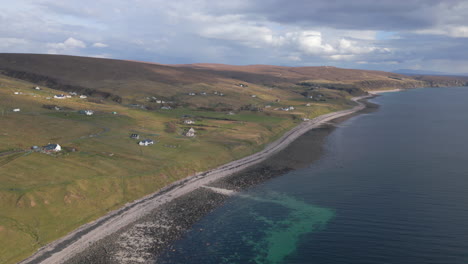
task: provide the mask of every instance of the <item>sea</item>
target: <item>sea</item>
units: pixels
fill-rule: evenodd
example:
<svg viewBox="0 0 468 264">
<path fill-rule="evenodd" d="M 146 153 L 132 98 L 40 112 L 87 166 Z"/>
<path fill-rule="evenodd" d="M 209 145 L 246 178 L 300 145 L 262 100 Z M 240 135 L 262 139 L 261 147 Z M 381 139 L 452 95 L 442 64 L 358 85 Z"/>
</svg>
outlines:
<svg viewBox="0 0 468 264">
<path fill-rule="evenodd" d="M 468 88 L 422 88 L 383 94 L 369 101 L 381 106 L 375 112 L 358 115 L 338 124 L 325 140 L 325 152 L 319 160 L 303 168 L 291 171 L 248 189 L 232 197 L 224 204 L 200 220 L 189 231 L 158 259 L 157 263 L 231 263 L 344 264 L 406 264 L 468 264 Z"/>
</svg>

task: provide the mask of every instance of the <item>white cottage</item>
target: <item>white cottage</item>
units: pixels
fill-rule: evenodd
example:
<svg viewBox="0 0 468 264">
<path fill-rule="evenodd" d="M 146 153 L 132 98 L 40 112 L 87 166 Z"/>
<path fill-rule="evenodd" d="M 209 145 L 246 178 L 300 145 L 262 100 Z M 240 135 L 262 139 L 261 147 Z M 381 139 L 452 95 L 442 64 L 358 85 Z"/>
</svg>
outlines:
<svg viewBox="0 0 468 264">
<path fill-rule="evenodd" d="M 195 130 L 192 128 L 190 128 L 185 135 L 185 136 L 190 137 L 195 137 Z"/>
<path fill-rule="evenodd" d="M 49 144 L 43 147 L 42 148 L 43 151 L 46 152 L 58 152 L 62 150 L 61 146 L 58 144 Z"/>
<path fill-rule="evenodd" d="M 145 146 L 152 145 L 154 144 L 154 141 L 149 139 L 144 139 L 146 140 L 140 141 L 137 143 L 141 146 Z"/>
</svg>

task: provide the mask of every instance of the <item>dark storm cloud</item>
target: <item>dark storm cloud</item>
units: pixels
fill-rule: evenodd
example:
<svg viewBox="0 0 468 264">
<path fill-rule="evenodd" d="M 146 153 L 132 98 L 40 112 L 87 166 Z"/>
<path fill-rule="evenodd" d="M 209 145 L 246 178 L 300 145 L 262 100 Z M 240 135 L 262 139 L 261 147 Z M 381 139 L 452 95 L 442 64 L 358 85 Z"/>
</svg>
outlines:
<svg viewBox="0 0 468 264">
<path fill-rule="evenodd" d="M 230 10 L 233 12 L 238 12 L 249 13 L 253 16 L 261 16 L 271 21 L 290 24 L 308 26 L 321 26 L 344 29 L 375 30 L 383 30 L 387 31 L 424 29 L 432 26 L 436 23 L 434 15 L 437 15 L 441 6 L 453 6 L 463 1 L 459 0 L 417 0 L 395 1 L 363 0 L 341 0 L 331 1 L 321 0 L 317 1 L 305 0 L 296 0 L 292 1 L 284 0 L 264 0 L 260 1 L 252 1 L 250 5 L 236 10 Z"/>
</svg>

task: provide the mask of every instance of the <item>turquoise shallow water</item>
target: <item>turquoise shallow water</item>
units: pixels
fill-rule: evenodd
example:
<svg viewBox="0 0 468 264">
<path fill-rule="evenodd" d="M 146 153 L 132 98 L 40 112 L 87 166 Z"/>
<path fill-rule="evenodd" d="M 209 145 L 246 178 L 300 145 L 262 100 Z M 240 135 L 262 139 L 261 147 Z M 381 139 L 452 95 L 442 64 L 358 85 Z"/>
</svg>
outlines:
<svg viewBox="0 0 468 264">
<path fill-rule="evenodd" d="M 323 158 L 306 168 L 289 172 L 270 181 L 247 190 L 201 220 L 158 261 L 162 263 L 373 263 L 468 263 L 468 88 L 428 88 L 386 94 L 372 100 L 382 106 L 376 112 L 357 116 L 343 123 L 326 139 L 326 153 Z"/>
</svg>

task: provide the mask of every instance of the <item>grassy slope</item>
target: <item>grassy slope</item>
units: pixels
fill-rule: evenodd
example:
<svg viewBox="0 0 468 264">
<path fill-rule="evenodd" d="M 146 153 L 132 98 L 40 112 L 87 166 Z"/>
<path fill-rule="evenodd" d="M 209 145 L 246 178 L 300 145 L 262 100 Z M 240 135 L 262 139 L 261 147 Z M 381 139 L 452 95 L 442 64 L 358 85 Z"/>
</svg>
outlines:
<svg viewBox="0 0 468 264">
<path fill-rule="evenodd" d="M 170 183 L 194 173 L 206 170 L 255 152 L 300 122 L 298 117 L 315 117 L 322 114 L 351 107 L 347 90 L 326 89 L 319 84 L 368 84 L 357 88 L 372 88 L 372 84 L 381 82 L 378 88 L 395 85 L 411 87 L 421 85 L 421 81 L 390 73 L 349 70 L 326 67 L 293 68 L 270 66 L 244 66 L 208 65 L 168 66 L 133 62 L 62 56 L 0 54 L 0 68 L 36 74 L 32 77 L 16 76 L 43 84 L 56 84 L 77 86 L 105 91 L 123 97 L 122 105 L 108 100 L 97 103 L 99 98 L 83 99 L 74 98 L 64 100 L 46 99 L 60 92 L 43 86 L 41 92 L 31 89 L 35 84 L 0 74 L 0 263 L 14 263 L 29 255 L 37 248 L 104 214 L 146 194 L 153 192 Z M 156 107 L 145 99 L 149 96 L 170 99 L 186 105 L 172 110 L 145 110 L 126 107 L 129 102 Z M 76 148 L 76 152 L 63 152 L 57 155 L 25 152 L 31 145 L 43 145 L 50 143 L 58 143 L 65 147 Z M 272 105 L 263 112 L 237 111 L 236 115 L 226 115 L 226 111 L 208 111 L 204 108 L 227 108 L 238 109 L 245 104 L 260 107 Z M 184 115 L 190 115 L 196 122 L 197 138 L 182 137 L 182 132 L 189 127 L 181 122 Z M 129 137 L 129 133 L 138 133 L 144 137 L 159 141 L 154 146 L 140 147 Z M 322 95 L 323 101 L 309 100 L 299 93 L 304 91 Z M 56 111 L 43 108 L 43 104 L 54 104 L 74 110 Z M 76 113 L 81 109 L 93 109 L 97 113 L 93 116 L 86 116 Z M 295 106 L 296 110 L 289 112 L 273 110 L 285 106 Z M 296 85 L 300 82 L 308 82 L 319 86 L 314 88 Z M 188 96 L 192 92 L 208 92 L 207 96 Z M 213 91 L 222 91 L 226 96 L 214 96 Z M 21 112 L 13 113 L 12 108 L 21 108 Z M 239 83 L 246 83 L 249 87 L 239 87 Z M 22 152 L 8 154 L 16 149 Z"/>
</svg>

